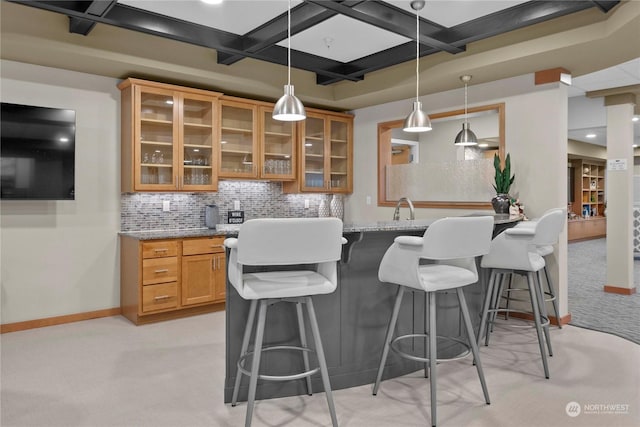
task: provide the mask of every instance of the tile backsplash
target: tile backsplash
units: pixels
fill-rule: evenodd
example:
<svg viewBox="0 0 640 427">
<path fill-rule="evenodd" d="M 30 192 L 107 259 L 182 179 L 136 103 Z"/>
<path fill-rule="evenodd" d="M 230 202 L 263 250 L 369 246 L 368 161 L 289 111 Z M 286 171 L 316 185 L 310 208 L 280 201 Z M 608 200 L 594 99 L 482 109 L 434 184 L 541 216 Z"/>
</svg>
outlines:
<svg viewBox="0 0 640 427">
<path fill-rule="evenodd" d="M 221 223 L 227 223 L 227 211 L 233 210 L 236 199 L 240 202 L 240 210 L 245 211 L 245 219 L 268 217 L 317 217 L 320 200 L 329 196 L 322 194 L 283 194 L 281 182 L 241 181 L 219 181 L 218 192 L 202 193 L 121 193 L 121 231 L 159 230 L 201 228 L 205 226 L 205 205 L 216 204 L 219 208 Z M 163 211 L 163 204 L 168 201 L 171 209 L 167 212 Z M 305 208 L 305 200 L 309 200 L 309 208 Z"/>
</svg>

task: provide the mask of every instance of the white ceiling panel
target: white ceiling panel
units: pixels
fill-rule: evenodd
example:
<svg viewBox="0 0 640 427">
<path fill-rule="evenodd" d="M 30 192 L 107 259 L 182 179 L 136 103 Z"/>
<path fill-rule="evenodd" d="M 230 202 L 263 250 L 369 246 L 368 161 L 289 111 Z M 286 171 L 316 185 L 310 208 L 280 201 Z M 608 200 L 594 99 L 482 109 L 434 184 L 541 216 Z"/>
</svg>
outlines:
<svg viewBox="0 0 640 427">
<path fill-rule="evenodd" d="M 118 3 L 206 26 L 212 27 L 238 35 L 242 35 L 287 11 L 288 2 L 281 0 L 227 0 L 218 5 L 206 4 L 200 0 L 118 0 Z M 301 2 L 301 0 L 291 0 L 292 8 Z"/>
<path fill-rule="evenodd" d="M 292 36 L 291 45 L 292 49 L 343 62 L 347 62 L 411 41 L 411 39 L 395 34 L 371 25 L 341 15 L 337 15 L 313 27 Z M 287 47 L 287 39 L 277 44 L 283 47 Z"/>
<path fill-rule="evenodd" d="M 468 21 L 526 2 L 526 0 L 427 0 L 425 6 L 419 13 L 420 17 L 431 21 L 446 27 L 451 27 L 462 23 Z M 415 14 L 415 11 L 411 8 L 409 0 L 393 0 L 387 2 L 393 5 L 411 12 Z"/>
</svg>

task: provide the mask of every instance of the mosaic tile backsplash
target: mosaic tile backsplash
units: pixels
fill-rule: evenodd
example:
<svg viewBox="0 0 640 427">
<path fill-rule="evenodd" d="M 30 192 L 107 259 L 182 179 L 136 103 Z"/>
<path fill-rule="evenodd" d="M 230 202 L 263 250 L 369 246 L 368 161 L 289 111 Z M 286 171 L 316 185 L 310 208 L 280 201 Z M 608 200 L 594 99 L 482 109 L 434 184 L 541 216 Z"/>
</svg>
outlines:
<svg viewBox="0 0 640 427">
<path fill-rule="evenodd" d="M 221 223 L 227 223 L 227 212 L 234 209 L 234 201 L 239 201 L 241 210 L 245 211 L 245 219 L 271 217 L 317 217 L 320 201 L 329 197 L 323 194 L 283 194 L 281 182 L 233 181 L 219 181 L 218 192 L 213 193 L 125 193 L 121 195 L 121 232 L 131 231 L 205 228 L 205 206 L 211 204 L 218 205 Z M 169 201 L 171 211 L 163 212 L 163 201 Z M 305 209 L 305 200 L 309 200 L 309 208 Z"/>
</svg>

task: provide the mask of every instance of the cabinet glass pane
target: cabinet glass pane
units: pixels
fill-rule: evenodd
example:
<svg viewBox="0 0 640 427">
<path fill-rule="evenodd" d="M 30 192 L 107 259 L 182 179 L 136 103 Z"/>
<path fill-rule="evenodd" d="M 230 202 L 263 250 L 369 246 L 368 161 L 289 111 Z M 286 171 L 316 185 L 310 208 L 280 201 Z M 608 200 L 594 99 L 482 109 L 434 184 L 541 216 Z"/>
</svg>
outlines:
<svg viewBox="0 0 640 427">
<path fill-rule="evenodd" d="M 139 138 L 141 161 L 140 179 L 142 184 L 172 184 L 174 175 L 173 166 L 173 118 L 174 100 L 172 96 L 153 93 L 141 92 L 140 133 Z"/>
<path fill-rule="evenodd" d="M 330 125 L 331 133 L 330 141 L 331 145 L 330 162 L 330 188 L 347 188 L 347 179 L 349 159 L 348 158 L 348 133 L 347 122 L 331 121 Z"/>
<path fill-rule="evenodd" d="M 263 175 L 267 176 L 274 175 L 292 175 L 293 171 L 292 159 L 293 149 L 293 138 L 295 122 L 288 122 L 273 120 L 271 111 L 263 112 L 264 134 L 264 148 Z"/>
<path fill-rule="evenodd" d="M 253 169 L 253 110 L 222 105 L 222 112 L 221 137 L 221 171 L 226 172 L 250 173 Z"/>
<path fill-rule="evenodd" d="M 322 119 L 307 117 L 305 124 L 304 158 L 305 186 L 315 188 L 325 188 L 324 163 L 324 158 L 325 154 L 324 149 L 324 120 Z"/>
<path fill-rule="evenodd" d="M 211 101 L 204 101 L 185 98 L 183 109 L 183 157 L 184 185 L 211 185 L 213 177 L 212 174 L 213 154 L 213 105 Z"/>
</svg>

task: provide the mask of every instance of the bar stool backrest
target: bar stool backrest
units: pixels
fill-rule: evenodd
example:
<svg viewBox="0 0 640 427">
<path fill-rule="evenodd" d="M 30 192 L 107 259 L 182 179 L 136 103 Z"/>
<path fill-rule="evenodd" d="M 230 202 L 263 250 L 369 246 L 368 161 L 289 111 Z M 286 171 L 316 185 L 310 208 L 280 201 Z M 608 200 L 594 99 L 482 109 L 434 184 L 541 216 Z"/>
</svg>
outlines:
<svg viewBox="0 0 640 427">
<path fill-rule="evenodd" d="M 448 217 L 436 221 L 428 227 L 423 236 L 424 242 L 422 248 L 422 258 L 437 260 L 443 260 L 474 257 L 483 255 L 489 252 L 491 237 L 494 225 L 493 216 L 483 216 L 481 217 Z"/>
<path fill-rule="evenodd" d="M 553 245 L 557 243 L 559 236 L 563 229 L 567 217 L 565 209 L 561 208 L 554 209 L 551 209 L 547 211 L 536 221 L 535 236 L 532 243 L 538 246 Z"/>
<path fill-rule="evenodd" d="M 343 225 L 341 220 L 337 218 L 267 218 L 249 220 L 241 225 L 238 236 L 238 242 L 237 263 L 256 266 L 277 265 L 313 264 L 317 263 L 334 262 L 340 259 L 342 247 L 342 237 Z"/>
</svg>

